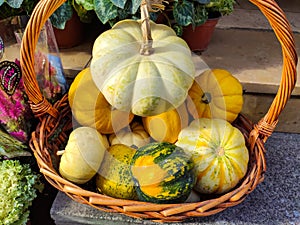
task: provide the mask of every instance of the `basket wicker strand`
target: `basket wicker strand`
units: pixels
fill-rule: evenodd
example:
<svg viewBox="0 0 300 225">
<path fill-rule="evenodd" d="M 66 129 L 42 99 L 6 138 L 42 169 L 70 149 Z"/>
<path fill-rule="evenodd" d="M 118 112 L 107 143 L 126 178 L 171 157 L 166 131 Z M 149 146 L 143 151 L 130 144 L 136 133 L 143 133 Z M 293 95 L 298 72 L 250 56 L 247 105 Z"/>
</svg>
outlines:
<svg viewBox="0 0 300 225">
<path fill-rule="evenodd" d="M 53 165 L 53 159 L 50 152 L 55 152 L 59 150 L 59 146 L 65 142 L 72 127 L 72 116 L 68 101 L 68 96 L 64 95 L 59 101 L 52 105 L 48 102 L 39 90 L 34 69 L 34 54 L 40 30 L 46 21 L 57 8 L 65 2 L 65 0 L 41 0 L 36 7 L 26 28 L 21 47 L 21 64 L 24 82 L 30 105 L 33 112 L 40 121 L 32 135 L 30 142 L 30 146 L 33 151 L 41 172 L 52 186 L 67 194 L 69 197 L 78 202 L 89 205 L 102 211 L 120 213 L 135 218 L 150 219 L 154 221 L 166 222 L 183 221 L 187 218 L 209 216 L 241 203 L 256 187 L 259 183 L 263 181 L 266 168 L 264 143 L 274 130 L 278 121 L 278 118 L 290 97 L 296 82 L 296 73 L 297 57 L 294 39 L 292 31 L 284 13 L 274 0 L 249 0 L 259 8 L 268 20 L 273 29 L 276 36 L 281 45 L 283 61 L 282 70 L 282 78 L 276 95 L 268 111 L 262 119 L 256 124 L 253 123 L 243 115 L 239 115 L 234 125 L 239 128 L 245 137 L 249 151 L 250 159 L 247 174 L 241 183 L 231 191 L 221 196 L 211 199 L 199 202 L 175 204 L 158 204 L 128 200 L 117 199 L 86 190 L 62 178 Z"/>
</svg>

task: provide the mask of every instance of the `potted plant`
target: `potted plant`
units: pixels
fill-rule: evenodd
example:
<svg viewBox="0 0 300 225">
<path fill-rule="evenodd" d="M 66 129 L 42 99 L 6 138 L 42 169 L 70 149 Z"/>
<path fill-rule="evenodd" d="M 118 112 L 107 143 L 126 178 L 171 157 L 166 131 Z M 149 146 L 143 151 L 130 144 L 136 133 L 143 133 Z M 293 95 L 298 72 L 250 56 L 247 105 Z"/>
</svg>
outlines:
<svg viewBox="0 0 300 225">
<path fill-rule="evenodd" d="M 5 1 L 0 1 L 0 35 L 4 42 L 14 39 L 14 31 L 19 25 L 20 21 L 18 21 L 17 16 L 26 15 L 30 15 L 34 7 L 38 1 L 39 0 L 21 0 L 9 1 L 3 0 Z"/>
<path fill-rule="evenodd" d="M 65 29 L 65 24 L 69 23 L 70 18 L 74 15 L 74 10 L 82 22 L 89 23 L 96 19 L 101 25 L 105 25 L 100 28 L 99 31 L 100 32 L 113 26 L 117 22 L 121 20 L 130 18 L 133 19 L 140 19 L 140 8 L 141 0 L 133 0 L 131 1 L 127 0 L 123 1 L 111 0 L 96 0 L 92 1 L 88 0 L 69 0 L 61 6 L 51 17 L 51 21 L 54 27 L 61 29 Z M 152 20 L 156 20 L 159 14 L 159 10 L 158 12 L 151 12 L 150 15 Z M 92 30 L 95 30 L 94 26 Z M 68 35 L 69 36 L 75 36 L 73 35 Z"/>
<path fill-rule="evenodd" d="M 207 47 L 210 41 L 216 25 L 218 21 L 221 16 L 230 14 L 233 10 L 235 2 L 234 0 L 187 0 L 177 1 L 171 1 L 168 7 L 170 12 L 172 11 L 171 15 L 169 19 L 169 25 L 173 27 L 179 36 L 181 36 L 185 39 L 192 50 L 201 52 L 207 49 Z"/>
<path fill-rule="evenodd" d="M 53 26 L 53 29 L 56 39 L 59 48 L 70 48 L 80 44 L 84 41 L 86 36 L 90 36 L 86 32 L 87 30 L 85 25 L 91 23 L 94 17 L 94 13 L 91 7 L 86 3 L 89 1 L 83 1 L 79 4 L 74 0 L 69 0 L 62 5 L 51 15 L 50 20 Z"/>
</svg>

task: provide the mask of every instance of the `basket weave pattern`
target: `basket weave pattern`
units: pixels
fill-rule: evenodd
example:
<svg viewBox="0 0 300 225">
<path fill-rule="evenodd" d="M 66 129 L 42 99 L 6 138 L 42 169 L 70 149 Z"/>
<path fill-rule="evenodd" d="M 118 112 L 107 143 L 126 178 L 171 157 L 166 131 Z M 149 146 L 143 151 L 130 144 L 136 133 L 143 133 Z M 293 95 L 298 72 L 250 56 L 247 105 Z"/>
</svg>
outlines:
<svg viewBox="0 0 300 225">
<path fill-rule="evenodd" d="M 21 63 L 24 82 L 30 105 L 33 112 L 40 121 L 32 135 L 30 142 L 30 146 L 33 151 L 41 172 L 52 186 L 65 193 L 74 200 L 81 203 L 90 205 L 102 211 L 109 212 L 114 212 L 137 218 L 150 219 L 154 221 L 167 222 L 182 221 L 190 217 L 200 217 L 212 215 L 231 207 L 241 203 L 256 187 L 264 178 L 264 172 L 266 171 L 265 152 L 264 144 L 275 128 L 280 114 L 290 97 L 296 81 L 296 73 L 297 57 L 293 35 L 288 22 L 281 8 L 272 0 L 249 0 L 258 7 L 268 20 L 273 29 L 276 36 L 281 45 L 282 49 L 283 64 L 282 69 L 282 78 L 276 95 L 268 111 L 262 119 L 255 125 L 248 119 L 240 114 L 234 125 L 239 128 L 245 137 L 250 156 L 247 174 L 240 184 L 235 187 L 235 189 L 225 194 L 211 199 L 198 202 L 175 204 L 158 204 L 128 200 L 117 199 L 94 192 L 86 190 L 62 178 L 55 167 L 54 161 L 59 159 L 53 157 L 59 149 L 62 144 L 65 143 L 72 128 L 72 116 L 68 101 L 68 96 L 64 95 L 59 101 L 52 105 L 46 100 L 39 90 L 34 69 L 34 54 L 40 30 L 46 21 L 57 8 L 65 2 L 64 0 L 41 0 L 35 9 L 28 24 L 22 41 L 21 52 Z"/>
</svg>

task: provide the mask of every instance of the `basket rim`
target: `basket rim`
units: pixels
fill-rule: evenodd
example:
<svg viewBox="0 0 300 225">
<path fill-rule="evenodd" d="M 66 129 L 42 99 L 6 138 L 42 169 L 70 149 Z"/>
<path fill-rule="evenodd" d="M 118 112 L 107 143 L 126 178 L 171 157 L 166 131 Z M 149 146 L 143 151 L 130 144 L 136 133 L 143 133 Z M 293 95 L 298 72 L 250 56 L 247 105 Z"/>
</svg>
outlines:
<svg viewBox="0 0 300 225">
<path fill-rule="evenodd" d="M 215 195 L 211 198 L 205 199 L 198 202 L 191 202 L 168 204 L 162 204 L 146 202 L 134 200 L 120 199 L 112 197 L 87 189 L 83 186 L 75 184 L 65 179 L 58 173 L 53 161 L 53 157 L 59 149 L 57 147 L 57 138 L 53 147 L 49 141 L 49 137 L 54 135 L 55 129 L 63 124 L 62 120 L 66 121 L 62 128 L 62 134 L 58 139 L 61 144 L 67 141 L 68 137 L 67 133 L 73 129 L 72 124 L 72 115 L 71 110 L 68 104 L 68 96 L 66 93 L 63 98 L 54 104 L 61 113 L 59 119 L 55 118 L 50 115 L 45 116 L 40 122 L 33 133 L 30 142 L 30 146 L 33 151 L 41 172 L 49 183 L 57 189 L 66 194 L 75 201 L 88 205 L 105 212 L 110 212 L 121 213 L 128 216 L 146 219 L 150 219 L 156 222 L 166 222 L 183 221 L 190 217 L 201 217 L 215 214 L 241 203 L 256 187 L 260 183 L 264 180 L 264 175 L 266 167 L 264 141 L 259 136 L 255 141 L 254 145 L 248 141 L 246 142 L 249 153 L 249 160 L 247 172 L 239 184 L 230 191 L 220 195 Z M 245 140 L 250 140 L 251 132 L 254 125 L 246 116 L 239 114 L 238 118 L 233 124 L 241 131 L 244 136 Z"/>
<path fill-rule="evenodd" d="M 67 0 L 41 0 L 35 8 L 26 28 L 22 41 L 20 59 L 25 88 L 32 111 L 40 121 L 32 135 L 30 142 L 30 146 L 38 163 L 41 172 L 53 186 L 69 195 L 73 199 L 79 202 L 90 205 L 101 210 L 121 213 L 132 217 L 150 219 L 155 221 L 166 222 L 182 221 L 189 217 L 195 217 L 208 216 L 219 212 L 225 209 L 238 204 L 243 201 L 248 194 L 252 192 L 259 183 L 263 181 L 266 168 L 264 143 L 273 132 L 278 121 L 278 118 L 290 97 L 295 85 L 297 77 L 296 67 L 298 59 L 295 47 L 295 41 L 288 21 L 284 13 L 274 0 L 248 0 L 258 7 L 268 20 L 282 48 L 283 63 L 282 74 L 282 78 L 276 95 L 268 111 L 262 119 L 255 125 L 240 113 L 237 124 L 239 128 L 245 136 L 249 149 L 251 158 L 250 162 L 251 166 L 238 191 L 229 192 L 218 199 L 203 203 L 192 203 L 169 205 L 166 209 L 164 205 L 158 205 L 151 203 L 152 209 L 158 206 L 157 210 L 145 210 L 141 211 L 132 209 L 132 205 L 137 202 L 112 199 L 102 195 L 97 195 L 93 192 L 86 192 L 81 193 L 77 186 L 62 178 L 53 167 L 51 156 L 48 150 L 49 146 L 49 135 L 52 135 L 59 125 L 58 122 L 63 120 L 65 116 L 70 119 L 70 109 L 68 108 L 67 95 L 65 95 L 53 105 L 49 103 L 41 93 L 39 89 L 34 70 L 34 53 L 38 38 L 39 32 L 46 21 L 60 5 Z M 58 144 L 62 142 L 67 138 L 67 133 L 71 128 L 70 124 L 59 128 L 63 130 L 57 139 Z M 110 205 L 100 205 L 98 201 L 103 202 L 115 202 Z M 52 149 L 53 152 L 58 149 Z"/>
</svg>

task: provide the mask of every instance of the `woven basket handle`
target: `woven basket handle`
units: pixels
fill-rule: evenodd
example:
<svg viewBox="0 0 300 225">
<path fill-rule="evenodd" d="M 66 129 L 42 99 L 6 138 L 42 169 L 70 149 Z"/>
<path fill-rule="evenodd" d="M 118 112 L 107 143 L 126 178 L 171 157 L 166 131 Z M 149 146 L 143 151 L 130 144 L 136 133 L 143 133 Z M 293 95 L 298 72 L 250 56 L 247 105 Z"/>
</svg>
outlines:
<svg viewBox="0 0 300 225">
<path fill-rule="evenodd" d="M 266 140 L 272 133 L 277 123 L 279 115 L 284 108 L 296 83 L 296 74 L 297 56 L 295 48 L 295 43 L 292 31 L 284 13 L 274 0 L 249 0 L 259 8 L 268 20 L 273 29 L 282 48 L 283 61 L 282 76 L 277 95 L 275 97 L 266 115 L 255 125 L 251 136 L 255 138 L 262 136 Z M 34 9 L 27 26 L 22 40 L 21 51 L 21 65 L 25 88 L 27 93 L 32 110 L 36 117 L 41 117 L 44 115 L 49 114 L 54 117 L 60 116 L 57 109 L 47 101 L 40 91 L 36 78 L 34 67 L 34 54 L 40 32 L 47 19 L 52 15 L 57 8 L 63 4 L 66 0 L 41 0 Z"/>
<path fill-rule="evenodd" d="M 268 20 L 277 38 L 281 45 L 282 51 L 283 60 L 282 75 L 280 84 L 276 95 L 268 111 L 265 115 L 254 127 L 253 131 L 251 132 L 250 139 L 256 139 L 261 136 L 264 141 L 272 134 L 277 124 L 279 116 L 288 101 L 295 86 L 297 77 L 297 71 L 296 69 L 298 61 L 298 57 L 296 51 L 294 36 L 289 23 L 283 11 L 274 0 L 248 0 L 258 7 Z M 255 141 L 250 140 L 250 143 L 255 143 Z"/>
</svg>

